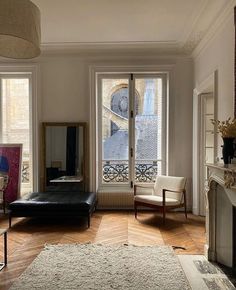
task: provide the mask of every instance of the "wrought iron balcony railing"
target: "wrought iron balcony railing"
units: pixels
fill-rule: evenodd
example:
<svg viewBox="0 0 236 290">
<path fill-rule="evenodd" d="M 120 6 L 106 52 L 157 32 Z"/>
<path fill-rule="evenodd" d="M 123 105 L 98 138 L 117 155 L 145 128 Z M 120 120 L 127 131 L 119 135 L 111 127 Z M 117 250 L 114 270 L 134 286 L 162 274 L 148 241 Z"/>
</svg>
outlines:
<svg viewBox="0 0 236 290">
<path fill-rule="evenodd" d="M 22 164 L 21 180 L 22 183 L 29 183 L 30 179 L 29 181 L 29 171 L 30 167 L 29 165 L 29 161 L 23 161 Z"/>
<path fill-rule="evenodd" d="M 126 160 L 103 160 L 103 181 L 106 183 L 115 183 L 128 182 L 129 178 L 129 170 L 128 161 Z M 156 178 L 158 170 L 158 168 L 157 161 L 143 160 L 136 160 L 135 169 L 135 181 L 138 182 L 154 182 Z"/>
</svg>

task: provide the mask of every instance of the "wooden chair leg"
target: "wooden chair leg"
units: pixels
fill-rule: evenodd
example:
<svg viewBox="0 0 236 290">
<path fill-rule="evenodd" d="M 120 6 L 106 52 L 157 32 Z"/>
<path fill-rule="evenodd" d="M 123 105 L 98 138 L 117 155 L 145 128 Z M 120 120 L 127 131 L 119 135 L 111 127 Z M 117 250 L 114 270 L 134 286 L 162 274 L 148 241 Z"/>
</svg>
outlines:
<svg viewBox="0 0 236 290">
<path fill-rule="evenodd" d="M 185 216 L 187 220 L 187 210 L 186 197 L 186 193 L 184 190 L 184 202 Z"/>
<path fill-rule="evenodd" d="M 187 212 L 186 203 L 185 205 L 185 216 L 187 220 Z"/>
<path fill-rule="evenodd" d="M 163 207 L 163 225 L 165 225 L 166 211 L 166 209 L 164 205 Z"/>
<path fill-rule="evenodd" d="M 137 218 L 137 206 L 136 202 L 134 202 L 134 206 L 135 218 Z"/>
</svg>

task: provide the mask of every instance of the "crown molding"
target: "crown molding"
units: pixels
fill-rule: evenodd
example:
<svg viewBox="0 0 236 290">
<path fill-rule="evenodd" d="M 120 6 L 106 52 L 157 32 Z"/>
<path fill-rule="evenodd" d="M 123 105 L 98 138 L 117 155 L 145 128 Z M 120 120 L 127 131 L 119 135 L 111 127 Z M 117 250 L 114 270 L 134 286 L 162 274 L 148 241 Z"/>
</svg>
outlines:
<svg viewBox="0 0 236 290">
<path fill-rule="evenodd" d="M 112 42 L 91 43 L 93 42 L 86 43 L 76 42 L 54 43 L 43 43 L 41 46 L 42 56 L 61 55 L 67 54 L 72 55 L 90 56 L 97 55 L 126 55 L 142 55 L 146 54 L 159 55 L 183 55 L 183 52 L 179 43 L 174 41 L 170 41 L 168 42 Z"/>
<path fill-rule="evenodd" d="M 203 13 L 206 9 L 207 5 L 207 1 L 202 0 L 200 7 L 197 14 L 192 18 L 192 22 L 191 25 L 186 26 L 183 32 L 181 38 L 180 36 L 179 42 L 183 44 L 182 45 L 188 42 L 191 38 L 197 24 L 200 20 Z"/>
<path fill-rule="evenodd" d="M 191 55 L 193 58 L 197 58 L 207 47 L 212 40 L 216 37 L 217 33 L 223 29 L 225 23 L 229 20 L 230 20 L 230 17 L 233 17 L 234 9 L 235 4 L 236 6 L 236 0 L 231 0 L 226 6 L 225 8 L 217 18 L 212 24 L 208 30 L 206 34 L 201 36 L 201 31 L 199 35 L 196 35 L 196 38 L 199 38 L 199 42 L 192 51 Z"/>
</svg>

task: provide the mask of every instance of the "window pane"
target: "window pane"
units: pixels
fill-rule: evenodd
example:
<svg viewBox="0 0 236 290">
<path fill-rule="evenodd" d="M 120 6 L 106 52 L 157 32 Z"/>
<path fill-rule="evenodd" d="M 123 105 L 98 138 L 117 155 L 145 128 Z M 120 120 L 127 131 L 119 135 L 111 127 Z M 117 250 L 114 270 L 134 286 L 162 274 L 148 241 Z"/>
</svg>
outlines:
<svg viewBox="0 0 236 290">
<path fill-rule="evenodd" d="M 214 126 L 211 121 L 212 118 L 213 120 L 213 116 L 212 114 L 208 114 L 206 115 L 205 116 L 205 129 L 209 131 L 209 130 L 212 131 L 214 130 Z"/>
<path fill-rule="evenodd" d="M 206 132 L 205 135 L 206 140 L 205 141 L 205 146 L 208 147 L 214 147 L 214 135 L 213 133 L 215 132 Z"/>
<path fill-rule="evenodd" d="M 4 78 L 2 81 L 2 130 L 1 143 L 8 143 L 23 144 L 22 161 L 21 193 L 24 193 L 32 191 L 32 162 L 30 138 L 30 131 L 29 90 L 29 79 L 27 78 L 14 79 Z"/>
<path fill-rule="evenodd" d="M 135 98 L 135 107 L 136 111 L 135 118 L 135 182 L 154 182 L 157 174 L 161 174 L 162 170 L 162 78 L 144 78 L 135 80 L 135 87 L 136 91 Z"/>
<path fill-rule="evenodd" d="M 127 183 L 129 179 L 128 155 L 129 145 L 128 120 L 129 104 L 129 98 L 128 79 L 103 79 L 102 82 L 102 155 L 103 177 L 103 183 Z"/>
</svg>

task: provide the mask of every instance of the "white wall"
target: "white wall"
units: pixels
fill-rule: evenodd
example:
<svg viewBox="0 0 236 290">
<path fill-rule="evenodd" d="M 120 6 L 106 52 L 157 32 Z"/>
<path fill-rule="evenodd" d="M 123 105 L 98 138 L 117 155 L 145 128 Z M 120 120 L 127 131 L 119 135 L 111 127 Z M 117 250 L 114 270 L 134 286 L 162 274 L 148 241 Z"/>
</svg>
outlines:
<svg viewBox="0 0 236 290">
<path fill-rule="evenodd" d="M 82 56 L 71 54 L 59 55 L 58 53 L 45 56 L 45 55 L 33 60 L 33 64 L 39 64 L 39 76 L 38 115 L 39 122 L 87 122 L 89 126 L 90 114 L 90 91 L 89 80 L 90 76 L 89 71 L 90 66 L 98 65 L 115 66 L 149 66 L 162 67 L 166 65 L 172 67 L 172 72 L 170 76 L 170 99 L 169 122 L 170 135 L 169 136 L 169 175 L 186 176 L 188 179 L 188 195 L 189 204 L 191 207 L 192 159 L 192 101 L 193 79 L 193 72 L 192 59 L 185 57 L 177 57 L 151 56 L 141 52 L 133 56 L 129 54 L 123 53 L 119 55 L 113 52 L 112 55 L 107 55 L 95 54 L 94 51 L 92 56 Z M 8 64 L 5 60 L 3 64 Z M 41 145 L 39 141 L 39 151 Z M 31 64 L 30 60 L 27 64 Z"/>
<path fill-rule="evenodd" d="M 194 130 L 197 130 L 194 134 L 194 162 L 193 166 L 194 176 L 194 191 L 193 209 L 195 213 L 199 214 L 199 206 L 203 200 L 204 192 L 200 193 L 200 188 L 202 188 L 199 183 L 199 160 L 201 152 L 198 147 L 199 138 L 198 134 L 199 134 L 197 127 L 201 125 L 198 124 L 199 119 L 198 102 L 200 99 L 198 93 L 214 92 L 216 97 L 215 117 L 220 120 L 225 120 L 229 117 L 234 117 L 234 47 L 235 43 L 234 40 L 235 36 L 234 31 L 234 10 L 232 5 L 228 10 L 224 11 L 221 17 L 221 22 L 215 23 L 204 39 L 200 43 L 193 53 L 194 59 L 194 87 L 196 88 L 194 98 L 194 104 L 196 105 L 194 109 L 195 118 Z M 219 134 L 216 139 L 216 158 L 215 163 L 218 159 L 221 163 L 222 151 L 222 139 Z"/>
<path fill-rule="evenodd" d="M 170 80 L 170 114 L 169 165 L 169 175 L 186 176 L 188 180 L 189 205 L 191 202 L 191 187 L 192 177 L 191 173 L 192 163 L 192 95 L 193 83 L 192 74 L 193 70 L 192 65 L 192 60 L 189 58 L 172 57 L 174 58 L 140 57 L 133 58 L 131 57 L 112 57 L 93 56 L 92 58 L 67 55 L 69 56 L 50 56 L 40 57 L 41 87 L 42 112 L 40 120 L 45 122 L 54 121 L 60 122 L 81 121 L 89 122 L 90 116 L 90 107 L 89 100 L 90 96 L 89 79 L 89 69 L 90 65 L 122 65 L 129 66 L 152 65 L 173 65 L 173 70 Z"/>
<path fill-rule="evenodd" d="M 41 91 L 42 109 L 41 120 L 51 122 L 55 121 L 57 122 L 84 121 L 89 122 L 89 111 L 88 70 L 88 66 L 84 64 L 84 60 L 79 58 L 74 58 L 69 56 L 67 57 L 48 57 L 44 58 L 40 61 L 41 83 Z"/>
<path fill-rule="evenodd" d="M 229 116 L 233 117 L 234 111 L 234 43 L 234 27 L 233 8 L 231 13 L 226 19 L 221 28 L 202 51 L 194 58 L 194 86 L 197 87 L 203 82 L 216 70 L 218 71 L 218 100 L 217 105 L 218 109 L 217 111 L 218 119 L 223 120 L 227 119 Z"/>
<path fill-rule="evenodd" d="M 183 176 L 187 177 L 187 200 L 188 208 L 191 208 L 192 202 L 192 118 L 192 94 L 193 88 L 192 75 L 193 71 L 192 62 L 190 59 L 183 59 L 176 62 L 174 73 L 174 80 L 173 84 L 170 84 L 170 122 L 169 127 L 170 131 L 169 150 L 169 175 Z"/>
</svg>

